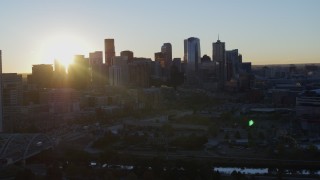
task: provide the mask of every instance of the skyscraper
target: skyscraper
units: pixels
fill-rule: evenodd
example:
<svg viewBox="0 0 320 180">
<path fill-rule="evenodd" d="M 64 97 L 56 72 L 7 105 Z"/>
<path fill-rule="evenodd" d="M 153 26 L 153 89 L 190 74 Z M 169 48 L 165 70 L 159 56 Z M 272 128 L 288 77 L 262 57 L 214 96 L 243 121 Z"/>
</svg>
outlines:
<svg viewBox="0 0 320 180">
<path fill-rule="evenodd" d="M 191 37 L 185 40 L 184 41 L 184 52 L 185 52 L 184 56 L 186 65 L 185 68 L 186 78 L 186 82 L 188 85 L 192 85 L 192 86 L 200 83 L 199 74 L 198 70 L 201 62 L 200 42 L 199 38 Z"/>
<path fill-rule="evenodd" d="M 50 88 L 52 87 L 53 73 L 53 68 L 52 64 L 40 64 L 36 65 L 33 65 L 32 68 L 32 76 L 30 80 L 30 83 L 35 84 L 39 89 L 44 88 Z"/>
<path fill-rule="evenodd" d="M 0 49 L 0 132 L 4 131 L 3 130 L 3 102 L 2 98 L 3 100 L 2 95 L 2 52 Z"/>
<path fill-rule="evenodd" d="M 212 43 L 212 59 L 215 64 L 216 68 L 216 73 L 218 80 L 220 90 L 221 89 L 225 88 L 224 87 L 226 76 L 226 67 L 225 47 L 225 43 L 220 41 L 219 38 L 216 43 Z"/>
<path fill-rule="evenodd" d="M 104 85 L 106 81 L 107 76 L 107 72 L 104 64 L 103 63 L 103 52 L 101 51 L 97 51 L 89 53 L 89 63 L 91 79 L 91 83 L 93 87 L 100 87 Z"/>
<path fill-rule="evenodd" d="M 67 76 L 66 71 L 66 67 L 61 63 L 57 60 L 55 58 L 54 63 L 54 69 L 52 83 L 52 87 L 55 88 L 61 87 L 65 87 L 66 83 L 66 78 Z"/>
<path fill-rule="evenodd" d="M 168 68 L 170 67 L 172 60 L 172 45 L 169 43 L 164 43 L 161 48 L 161 53 L 163 54 L 165 61 L 165 67 Z"/>
<path fill-rule="evenodd" d="M 75 55 L 73 64 L 70 64 L 68 70 L 68 78 L 69 86 L 76 89 L 84 89 L 88 87 L 90 81 L 89 66 L 89 60 L 87 57 L 86 59 L 84 55 Z"/>
<path fill-rule="evenodd" d="M 238 54 L 238 49 L 236 49 L 232 50 L 226 51 L 226 69 L 225 67 L 226 73 L 226 80 L 229 81 L 232 79 L 238 79 L 239 77 L 240 67 L 242 59 L 241 60 L 242 56 Z"/>
<path fill-rule="evenodd" d="M 4 107 L 21 106 L 23 102 L 23 84 L 22 77 L 21 73 L 19 76 L 17 73 L 3 73 L 2 76 L 2 93 L 3 97 L 2 100 L 2 104 Z M 4 114 L 6 114 L 6 109 L 4 109 Z"/>
<path fill-rule="evenodd" d="M 184 40 L 184 50 L 186 58 L 185 60 L 187 61 L 187 72 L 192 72 L 194 73 L 198 71 L 199 65 L 201 61 L 200 41 L 199 39 L 194 37 L 187 38 L 189 39 Z"/>
<path fill-rule="evenodd" d="M 212 53 L 212 60 L 215 62 L 221 62 L 225 61 L 225 43 L 220 41 L 219 38 L 216 43 L 212 43 L 212 48 L 213 46 Z"/>
<path fill-rule="evenodd" d="M 89 64 L 90 66 L 95 65 L 99 65 L 103 64 L 103 52 L 101 51 L 97 51 L 89 53 Z"/>
<path fill-rule="evenodd" d="M 113 56 L 114 58 L 115 54 L 115 50 L 114 39 L 105 39 L 104 41 L 105 45 L 104 43 L 105 47 L 105 63 L 109 66 L 111 66 L 111 60 Z"/>
</svg>

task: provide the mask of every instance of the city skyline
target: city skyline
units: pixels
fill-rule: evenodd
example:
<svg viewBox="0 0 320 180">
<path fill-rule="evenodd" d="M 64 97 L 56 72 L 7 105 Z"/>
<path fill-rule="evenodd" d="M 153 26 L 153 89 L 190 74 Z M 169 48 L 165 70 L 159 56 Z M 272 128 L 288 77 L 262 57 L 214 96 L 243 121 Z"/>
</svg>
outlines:
<svg viewBox="0 0 320 180">
<path fill-rule="evenodd" d="M 320 14 L 317 9 L 320 2 L 316 1 L 271 1 L 263 2 L 247 1 L 243 2 L 231 1 L 224 2 L 212 1 L 195 2 L 187 1 L 169 1 L 153 2 L 145 1 L 133 2 L 123 1 L 111 2 L 95 1 L 91 2 L 77 1 L 65 1 L 45 2 L 35 0 L 31 2 L 11 1 L 0 4 L 3 9 L 0 13 L 0 19 L 2 23 L 2 30 L 0 34 L 0 47 L 3 59 L 3 72 L 30 73 L 33 64 L 53 64 L 55 56 L 83 54 L 87 57 L 92 52 L 104 50 L 104 39 L 113 38 L 116 56 L 120 55 L 121 51 L 128 50 L 133 51 L 135 57 L 145 57 L 154 59 L 154 53 L 158 51 L 162 44 L 167 42 L 172 44 L 172 58 L 183 58 L 183 40 L 190 37 L 198 37 L 201 42 L 201 57 L 205 54 L 212 56 L 212 43 L 217 41 L 219 33 L 220 40 L 226 43 L 226 50 L 239 49 L 245 61 L 251 61 L 253 65 L 272 64 L 318 63 L 320 58 L 320 38 L 317 34 L 320 30 L 318 21 Z M 194 8 L 199 9 L 198 13 L 194 13 Z"/>
</svg>

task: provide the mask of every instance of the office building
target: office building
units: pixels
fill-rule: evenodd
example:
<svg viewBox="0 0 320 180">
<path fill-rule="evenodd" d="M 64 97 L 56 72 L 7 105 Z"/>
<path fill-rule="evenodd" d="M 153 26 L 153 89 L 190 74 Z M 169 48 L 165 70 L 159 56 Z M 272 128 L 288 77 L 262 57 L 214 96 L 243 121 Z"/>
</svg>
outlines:
<svg viewBox="0 0 320 180">
<path fill-rule="evenodd" d="M 2 82 L 3 102 L 3 106 L 20 106 L 22 105 L 23 97 L 22 98 L 23 92 L 22 75 L 18 75 L 17 73 L 3 73 L 2 76 Z"/>
<path fill-rule="evenodd" d="M 46 97 L 47 102 L 46 102 L 49 106 L 49 112 L 52 113 L 58 114 L 75 112 L 79 112 L 80 110 L 80 93 L 77 91 L 73 89 L 67 88 L 59 88 L 57 89 L 51 89 L 46 92 L 45 91 L 47 98 Z"/>
<path fill-rule="evenodd" d="M 174 58 L 172 62 L 172 66 L 178 67 L 177 68 L 179 72 L 183 71 L 181 69 L 181 65 L 182 61 L 181 63 L 181 58 Z"/>
<path fill-rule="evenodd" d="M 201 56 L 200 45 L 200 41 L 199 39 L 194 37 L 190 37 L 184 41 L 185 52 L 187 65 L 187 73 L 195 73 L 198 71 L 199 65 L 201 62 Z"/>
<path fill-rule="evenodd" d="M 103 52 L 101 51 L 97 51 L 89 53 L 89 62 L 90 66 L 95 65 L 99 65 L 103 64 Z"/>
<path fill-rule="evenodd" d="M 73 64 L 70 64 L 68 70 L 68 78 L 69 86 L 76 89 L 84 89 L 88 87 L 90 81 L 89 64 L 89 59 L 84 57 L 84 55 L 75 55 Z"/>
<path fill-rule="evenodd" d="M 106 65 L 111 66 L 111 61 L 112 59 L 115 55 L 115 50 L 114 39 L 106 39 L 104 40 L 105 50 L 105 64 L 108 64 Z"/>
<path fill-rule="evenodd" d="M 114 57 L 113 57 L 111 61 L 111 65 L 109 68 L 109 84 L 112 86 L 126 86 L 128 83 L 128 68 L 127 57 L 116 56 Z"/>
<path fill-rule="evenodd" d="M 32 74 L 28 81 L 29 84 L 33 84 L 38 88 L 48 88 L 52 87 L 53 73 L 53 68 L 52 64 L 40 64 L 38 65 L 33 65 L 32 68 Z"/>
<path fill-rule="evenodd" d="M 125 57 L 129 58 L 128 59 L 128 63 L 134 62 L 133 61 L 134 57 L 134 53 L 132 51 L 126 50 L 125 51 L 121 51 L 120 54 L 120 56 Z"/>
<path fill-rule="evenodd" d="M 2 52 L 0 49 L 0 132 L 3 132 L 3 101 L 2 96 L 3 98 L 2 93 Z"/>
<path fill-rule="evenodd" d="M 131 86 L 136 87 L 141 87 L 145 88 L 149 87 L 150 83 L 151 69 L 149 65 L 149 62 L 145 61 L 135 61 L 133 62 L 128 64 L 129 82 Z"/>
<path fill-rule="evenodd" d="M 238 52 L 238 49 L 236 49 L 232 50 L 226 51 L 226 80 L 229 81 L 232 79 L 239 79 L 239 75 L 241 67 L 242 57 Z"/>
<path fill-rule="evenodd" d="M 96 52 L 89 53 L 89 65 L 90 69 L 91 83 L 93 87 L 99 87 L 103 86 L 106 82 L 107 75 L 105 70 L 106 68 L 104 64 L 103 63 L 103 52 L 101 51 L 94 51 Z"/>
<path fill-rule="evenodd" d="M 163 54 L 165 67 L 167 69 L 169 69 L 172 61 L 172 45 L 169 43 L 164 43 L 161 48 L 161 53 Z"/>
<path fill-rule="evenodd" d="M 226 77 L 225 64 L 225 43 L 220 41 L 218 38 L 217 42 L 213 43 L 212 44 L 212 60 L 214 63 L 216 68 L 215 69 L 218 82 L 219 89 L 223 89 L 225 84 Z"/>
<path fill-rule="evenodd" d="M 61 88 L 66 86 L 66 76 L 67 78 L 66 71 L 66 67 L 61 63 L 57 60 L 55 58 L 54 63 L 54 71 L 52 83 L 52 87 L 55 88 Z"/>
</svg>

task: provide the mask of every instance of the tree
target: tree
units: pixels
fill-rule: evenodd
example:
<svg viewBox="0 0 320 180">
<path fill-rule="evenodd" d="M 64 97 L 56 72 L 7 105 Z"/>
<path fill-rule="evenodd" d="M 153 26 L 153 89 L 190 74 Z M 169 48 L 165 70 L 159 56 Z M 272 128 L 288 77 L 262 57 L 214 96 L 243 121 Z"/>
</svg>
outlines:
<svg viewBox="0 0 320 180">
<path fill-rule="evenodd" d="M 170 125 L 172 124 L 166 123 L 162 125 L 161 129 L 163 133 L 167 136 L 169 136 L 173 134 L 173 131 L 174 133 L 172 126 Z"/>
<path fill-rule="evenodd" d="M 217 136 L 219 129 L 216 124 L 211 124 L 208 129 L 208 131 L 210 134 L 211 135 L 215 137 Z"/>
<path fill-rule="evenodd" d="M 236 139 L 240 139 L 241 137 L 240 132 L 238 131 L 236 131 L 234 135 L 234 136 Z"/>
<path fill-rule="evenodd" d="M 226 133 L 224 137 L 225 140 L 227 140 L 231 137 L 229 137 L 229 133 Z"/>
<path fill-rule="evenodd" d="M 32 180 L 36 178 L 35 174 L 29 169 L 25 169 L 17 173 L 15 179 L 17 180 L 21 180 L 19 179 L 24 180 Z"/>
<path fill-rule="evenodd" d="M 261 130 L 259 133 L 259 138 L 263 140 L 265 139 L 265 136 L 263 132 Z"/>
</svg>

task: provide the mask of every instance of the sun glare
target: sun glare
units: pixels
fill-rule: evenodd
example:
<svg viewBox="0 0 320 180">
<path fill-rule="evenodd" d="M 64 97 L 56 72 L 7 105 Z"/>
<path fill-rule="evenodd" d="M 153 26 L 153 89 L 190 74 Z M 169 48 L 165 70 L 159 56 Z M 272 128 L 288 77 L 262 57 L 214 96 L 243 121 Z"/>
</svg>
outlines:
<svg viewBox="0 0 320 180">
<path fill-rule="evenodd" d="M 54 60 L 57 60 L 66 67 L 68 67 L 68 65 L 72 63 L 74 55 L 78 54 L 82 54 L 86 52 L 86 45 L 85 43 L 81 41 L 81 39 L 73 35 L 54 35 L 56 36 L 51 36 L 45 43 L 43 49 L 43 55 L 42 55 L 44 63 L 48 63 L 53 64 Z"/>
</svg>

